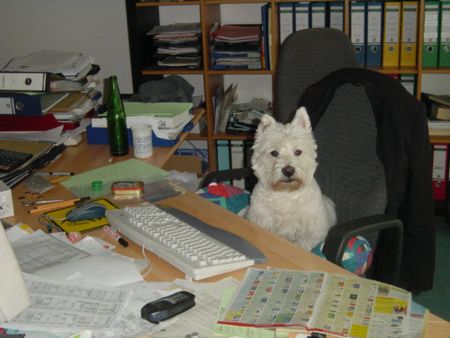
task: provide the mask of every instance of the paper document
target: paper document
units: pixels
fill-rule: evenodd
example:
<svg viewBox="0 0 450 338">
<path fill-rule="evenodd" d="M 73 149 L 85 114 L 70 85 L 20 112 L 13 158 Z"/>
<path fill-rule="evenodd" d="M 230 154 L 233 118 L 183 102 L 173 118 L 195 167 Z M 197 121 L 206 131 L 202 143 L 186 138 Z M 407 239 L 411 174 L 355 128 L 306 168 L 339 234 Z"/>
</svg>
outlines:
<svg viewBox="0 0 450 338">
<path fill-rule="evenodd" d="M 119 255 L 98 255 L 96 256 L 88 256 L 77 260 L 51 266 L 36 271 L 36 274 L 57 280 L 74 280 L 81 281 L 82 283 L 86 282 L 113 287 L 144 280 L 139 271 L 132 261 L 126 259 Z"/>
<path fill-rule="evenodd" d="M 22 271 L 26 273 L 32 273 L 40 269 L 59 264 L 81 259 L 89 256 L 90 255 L 45 233 L 41 230 L 39 230 L 12 243 L 12 247 L 15 253 Z"/>
<path fill-rule="evenodd" d="M 53 51 L 49 50 L 42 50 L 28 55 L 14 58 L 3 68 L 3 71 L 37 72 L 42 72 L 59 73 L 65 76 L 75 76 L 83 70 L 94 61 L 93 57 L 82 56 L 82 53 L 76 52 Z"/>
<path fill-rule="evenodd" d="M 56 282 L 31 275 L 25 274 L 25 282 L 30 293 L 31 303 L 30 307 L 17 316 L 11 321 L 7 323 L 1 323 L 3 327 L 27 330 L 58 331 L 70 332 L 87 328 L 94 329 L 104 329 L 112 326 L 125 303 L 129 295 L 129 291 L 110 288 L 103 286 L 91 286 L 84 284 L 65 282 Z"/>
<path fill-rule="evenodd" d="M 124 106 L 127 116 L 142 115 L 149 115 L 157 117 L 172 117 L 189 111 L 193 106 L 193 104 L 189 102 L 160 102 L 156 103 L 140 102 L 125 101 Z"/>
<path fill-rule="evenodd" d="M 4 139 L 13 140 L 37 141 L 52 143 L 57 143 L 61 138 L 63 130 L 63 125 L 44 131 L 29 131 L 31 132 L 22 131 L 0 132 L 0 138 Z"/>
<path fill-rule="evenodd" d="M 229 277 L 213 283 L 196 283 L 178 279 L 174 281 L 174 285 L 176 285 L 195 294 L 195 301 L 196 305 L 188 311 L 176 317 L 174 321 L 167 327 L 153 334 L 152 337 L 157 338 L 162 338 L 185 337 L 195 332 L 201 337 L 212 337 L 212 331 L 216 319 L 216 315 L 219 308 L 222 294 L 228 288 L 233 287 L 237 287 L 239 281 Z"/>
</svg>

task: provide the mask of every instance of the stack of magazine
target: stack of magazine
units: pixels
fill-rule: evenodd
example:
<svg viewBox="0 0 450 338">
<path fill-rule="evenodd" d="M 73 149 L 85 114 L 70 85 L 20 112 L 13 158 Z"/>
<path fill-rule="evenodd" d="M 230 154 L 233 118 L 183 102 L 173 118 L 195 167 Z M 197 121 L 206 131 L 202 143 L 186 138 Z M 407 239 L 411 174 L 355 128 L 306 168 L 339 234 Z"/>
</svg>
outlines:
<svg viewBox="0 0 450 338">
<path fill-rule="evenodd" d="M 152 37 L 156 50 L 155 54 L 158 66 L 163 67 L 176 67 L 199 68 L 201 64 L 201 29 L 199 23 L 177 23 L 173 24 L 156 26 L 146 34 Z"/>
<path fill-rule="evenodd" d="M 220 70 L 225 69 L 262 69 L 261 54 L 261 25 L 226 25 L 220 26 L 216 24 L 211 30 L 212 46 L 211 59 L 212 68 Z"/>
</svg>

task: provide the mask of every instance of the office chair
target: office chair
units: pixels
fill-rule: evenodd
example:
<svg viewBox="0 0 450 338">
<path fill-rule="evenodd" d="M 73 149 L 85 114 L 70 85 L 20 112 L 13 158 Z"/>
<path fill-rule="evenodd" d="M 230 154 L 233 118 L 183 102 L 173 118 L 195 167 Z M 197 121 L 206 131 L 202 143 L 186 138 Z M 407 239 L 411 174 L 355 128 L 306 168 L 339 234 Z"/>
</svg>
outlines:
<svg viewBox="0 0 450 338">
<path fill-rule="evenodd" d="M 306 106 L 311 119 L 318 147 L 318 165 L 316 178 L 323 192 L 335 202 L 338 219 L 338 224 L 331 228 L 324 244 L 322 251 L 328 260 L 341 265 L 347 241 L 357 235 L 362 235 L 369 239 L 375 249 L 372 266 L 367 273 L 367 277 L 414 290 L 425 290 L 431 288 L 432 276 L 423 276 L 424 271 L 432 274 L 434 263 L 434 241 L 426 231 L 432 232 L 431 166 L 426 163 L 418 170 L 429 184 L 417 186 L 407 184 L 410 177 L 414 179 L 414 173 L 406 160 L 402 162 L 403 167 L 395 167 L 392 173 L 401 174 L 404 190 L 418 188 L 423 195 L 416 207 L 425 210 L 418 223 L 411 222 L 414 212 L 407 211 L 411 201 L 393 188 L 391 171 L 384 165 L 392 162 L 393 153 L 382 153 L 387 146 L 384 134 L 397 130 L 387 127 L 379 131 L 378 127 L 391 118 L 395 121 L 396 114 L 387 117 L 378 111 L 387 98 L 395 101 L 395 97 L 372 83 L 363 83 L 367 73 L 382 83 L 387 82 L 393 91 L 392 95 L 400 95 L 408 103 L 407 108 L 419 109 L 417 122 L 420 126 L 418 138 L 423 144 L 424 160 L 431 162 L 425 114 L 420 104 L 395 80 L 382 74 L 359 69 L 352 43 L 347 35 L 338 30 L 322 28 L 295 32 L 286 38 L 280 49 L 275 77 L 274 100 L 274 118 L 283 123 L 290 122 L 299 104 Z M 330 84 L 333 90 L 313 101 L 314 96 Z M 342 71 L 346 74 L 356 75 L 347 82 L 339 82 Z M 431 247 L 419 249 L 421 236 L 429 237 L 426 243 Z M 374 97 L 367 94 L 374 88 L 378 94 Z M 398 147 L 408 148 L 410 144 L 402 144 Z M 400 144 L 405 139 L 398 134 Z M 247 169 L 237 173 L 243 176 Z M 425 256 L 420 258 L 421 250 Z M 422 259 L 419 266 L 415 264 Z M 402 108 L 400 115 L 405 113 Z M 211 181 L 211 175 L 206 179 Z"/>
</svg>

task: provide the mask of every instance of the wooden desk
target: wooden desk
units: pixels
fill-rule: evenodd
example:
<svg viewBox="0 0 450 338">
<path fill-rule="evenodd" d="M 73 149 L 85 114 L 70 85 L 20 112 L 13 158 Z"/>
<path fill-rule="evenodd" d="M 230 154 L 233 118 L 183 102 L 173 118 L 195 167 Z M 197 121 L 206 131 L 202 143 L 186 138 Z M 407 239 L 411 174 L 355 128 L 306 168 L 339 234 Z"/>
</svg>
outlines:
<svg viewBox="0 0 450 338">
<path fill-rule="evenodd" d="M 263 268 L 269 267 L 290 269 L 323 271 L 334 273 L 350 274 L 349 272 L 300 248 L 284 239 L 259 227 L 232 213 L 192 193 L 187 193 L 181 196 L 165 200 L 161 204 L 178 208 L 200 219 L 205 222 L 239 235 L 248 240 L 262 250 L 268 259 L 266 264 L 256 265 Z M 51 171 L 68 171 L 81 172 L 103 166 L 111 163 L 107 146 L 102 145 L 92 146 L 82 144 L 76 147 L 69 148 L 64 152 L 59 160 L 44 169 Z M 169 281 L 175 278 L 184 278 L 183 273 L 156 256 L 148 252 L 147 254 L 152 263 L 152 270 L 145 278 L 150 281 Z M 18 198 L 25 195 L 25 188 L 20 183 L 13 191 L 15 216 L 4 220 L 13 224 L 20 222 L 27 223 L 35 229 L 41 228 L 38 222 L 38 215 L 30 215 L 28 211 L 29 207 L 22 206 Z M 449 337 L 450 323 L 431 314 L 426 331 L 426 337 L 432 338 L 441 337 Z M 71 193 L 57 183 L 57 186 L 45 194 L 45 198 L 67 198 L 72 197 Z M 132 243 L 128 248 L 118 247 L 118 252 L 138 258 L 142 258 L 140 247 Z M 167 154 L 162 150 L 155 149 L 155 154 L 148 162 L 158 165 L 163 164 Z M 246 271 L 241 270 L 226 274 L 241 279 Z M 111 198 L 116 203 L 121 205 L 134 203 L 132 201 L 115 200 Z M 107 240 L 103 232 L 97 231 L 95 235 Z M 214 276 L 204 281 L 211 281 L 217 280 L 224 276 Z M 113 162 L 123 160 L 128 157 L 122 158 L 113 158 Z"/>
</svg>

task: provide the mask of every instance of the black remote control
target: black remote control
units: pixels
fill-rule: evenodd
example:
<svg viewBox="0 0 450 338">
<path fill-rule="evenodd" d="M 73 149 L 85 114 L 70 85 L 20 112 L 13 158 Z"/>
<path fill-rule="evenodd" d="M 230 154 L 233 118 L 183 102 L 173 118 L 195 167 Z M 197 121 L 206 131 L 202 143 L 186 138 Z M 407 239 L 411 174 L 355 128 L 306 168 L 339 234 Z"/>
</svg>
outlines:
<svg viewBox="0 0 450 338">
<path fill-rule="evenodd" d="M 195 305 L 195 295 L 189 292 L 185 291 L 180 291 L 168 296 L 161 298 L 149 303 L 142 307 L 141 312 L 141 317 L 146 320 L 150 321 L 152 323 L 157 324 L 161 321 L 169 319 L 191 308 Z"/>
</svg>

